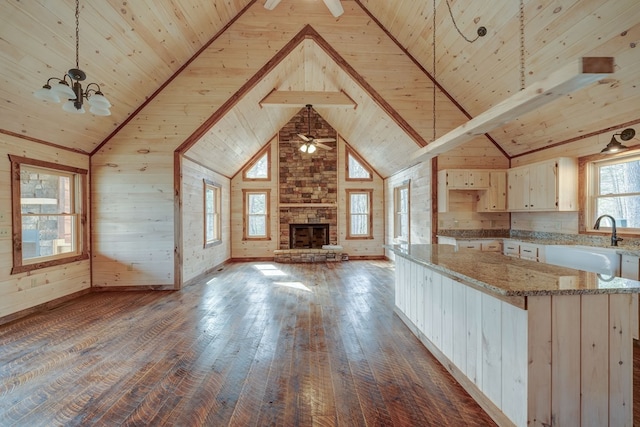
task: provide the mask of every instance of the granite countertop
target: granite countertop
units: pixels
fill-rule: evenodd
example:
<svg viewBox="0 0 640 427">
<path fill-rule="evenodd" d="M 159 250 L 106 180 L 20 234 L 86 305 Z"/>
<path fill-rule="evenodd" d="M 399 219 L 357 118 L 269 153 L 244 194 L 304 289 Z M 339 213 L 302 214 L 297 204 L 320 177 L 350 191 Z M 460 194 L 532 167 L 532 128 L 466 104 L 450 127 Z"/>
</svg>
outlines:
<svg viewBox="0 0 640 427">
<path fill-rule="evenodd" d="M 586 241 L 577 242 L 570 239 L 575 235 L 568 235 L 570 238 L 544 237 L 511 237 L 498 234 L 493 236 L 490 233 L 478 236 L 453 236 L 449 234 L 437 234 L 437 237 L 441 237 L 452 238 L 458 240 L 498 240 L 522 242 L 546 246 L 549 245 L 571 245 L 590 246 L 599 248 L 614 249 L 619 254 L 640 257 L 640 248 L 636 245 L 626 245 L 623 241 L 620 246 L 603 245 Z"/>
<path fill-rule="evenodd" d="M 640 281 L 614 277 L 603 277 L 598 274 L 510 257 L 494 252 L 485 252 L 469 250 L 457 250 L 452 245 L 406 244 L 404 245 L 385 245 L 385 247 L 400 256 L 458 279 L 466 283 L 499 296 L 571 295 L 613 293 L 640 293 Z"/>
</svg>

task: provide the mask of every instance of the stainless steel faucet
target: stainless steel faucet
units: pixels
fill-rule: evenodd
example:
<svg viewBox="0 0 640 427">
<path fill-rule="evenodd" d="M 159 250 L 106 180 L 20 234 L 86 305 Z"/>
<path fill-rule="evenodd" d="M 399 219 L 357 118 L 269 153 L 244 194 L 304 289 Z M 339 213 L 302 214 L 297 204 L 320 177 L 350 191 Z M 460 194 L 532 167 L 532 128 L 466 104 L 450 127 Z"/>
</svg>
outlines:
<svg viewBox="0 0 640 427">
<path fill-rule="evenodd" d="M 596 221 L 593 228 L 597 231 L 600 227 L 600 222 L 602 218 L 609 218 L 611 221 L 612 225 L 611 246 L 618 246 L 618 242 L 623 240 L 623 238 L 617 237 L 616 222 L 614 218 L 610 215 L 605 214 L 600 216 L 599 216 Z"/>
</svg>

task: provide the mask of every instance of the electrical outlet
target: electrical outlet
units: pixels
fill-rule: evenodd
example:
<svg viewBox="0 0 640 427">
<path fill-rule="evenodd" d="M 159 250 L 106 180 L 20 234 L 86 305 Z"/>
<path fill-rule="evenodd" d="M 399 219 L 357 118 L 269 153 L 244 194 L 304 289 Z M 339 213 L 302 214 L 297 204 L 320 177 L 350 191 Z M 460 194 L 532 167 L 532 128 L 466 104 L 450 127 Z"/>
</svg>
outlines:
<svg viewBox="0 0 640 427">
<path fill-rule="evenodd" d="M 127 265 L 127 271 L 133 271 L 134 268 L 133 267 L 134 263 L 131 263 Z"/>
<path fill-rule="evenodd" d="M 36 287 L 37 285 L 37 278 L 31 278 L 31 288 Z"/>
</svg>

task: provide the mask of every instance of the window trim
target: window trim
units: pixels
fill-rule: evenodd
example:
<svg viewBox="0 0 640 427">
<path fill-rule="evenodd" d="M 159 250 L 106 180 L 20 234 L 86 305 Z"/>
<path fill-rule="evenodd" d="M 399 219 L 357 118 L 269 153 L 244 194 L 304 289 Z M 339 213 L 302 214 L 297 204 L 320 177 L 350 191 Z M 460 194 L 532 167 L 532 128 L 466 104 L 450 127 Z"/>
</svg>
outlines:
<svg viewBox="0 0 640 427">
<path fill-rule="evenodd" d="M 394 223 L 393 236 L 396 241 L 404 243 L 410 243 L 411 230 L 410 232 L 411 203 L 410 180 L 406 180 L 401 184 L 395 187 L 394 188 Z M 407 210 L 406 214 L 407 222 L 407 233 L 406 240 L 402 239 L 402 237 L 399 233 L 399 218 L 402 214 L 399 210 L 399 195 L 400 191 L 406 189 L 407 191 Z"/>
<path fill-rule="evenodd" d="M 345 159 L 345 181 L 362 182 L 368 182 L 373 181 L 373 171 L 369 164 L 365 161 L 350 147 L 346 146 Z M 369 174 L 369 178 L 354 178 L 350 177 L 349 159 L 351 155 L 360 164 Z"/>
<path fill-rule="evenodd" d="M 640 146 L 634 146 L 629 150 L 614 155 L 608 154 L 594 154 L 578 158 L 579 176 L 578 180 L 579 190 L 579 203 L 578 230 L 579 234 L 605 236 L 611 234 L 611 227 L 608 221 L 603 222 L 599 230 L 592 229 L 595 222 L 594 212 L 595 206 L 593 199 L 597 179 L 595 169 L 595 163 L 609 163 L 635 157 L 640 159 Z M 640 234 L 640 228 L 617 227 L 618 235 L 637 238 Z"/>
<path fill-rule="evenodd" d="M 12 219 L 13 264 L 11 274 L 27 272 L 49 267 L 71 263 L 89 258 L 89 228 L 87 223 L 88 201 L 87 192 L 88 170 L 45 161 L 18 156 L 9 154 L 11 165 L 11 197 Z M 60 254 L 53 258 L 45 257 L 43 261 L 39 261 L 24 263 L 22 255 L 22 221 L 21 198 L 21 182 L 20 178 L 21 164 L 33 167 L 47 169 L 59 173 L 69 173 L 74 175 L 74 198 L 75 214 L 78 218 L 75 233 L 77 241 L 76 251 Z"/>
<path fill-rule="evenodd" d="M 203 179 L 203 208 L 204 206 L 203 215 L 203 234 L 204 248 L 218 245 L 222 243 L 221 222 L 221 197 L 222 187 L 221 185 L 207 179 Z M 207 189 L 214 189 L 214 210 L 213 215 L 215 223 L 214 232 L 214 238 L 211 240 L 207 240 L 208 211 L 207 200 Z"/>
<path fill-rule="evenodd" d="M 242 180 L 252 182 L 258 181 L 259 182 L 271 181 L 271 155 L 270 144 L 267 144 L 264 148 L 259 151 L 247 164 L 242 170 Z M 267 168 L 267 177 L 261 178 L 253 178 L 247 177 L 247 172 L 252 169 L 263 156 L 266 156 Z"/>
<path fill-rule="evenodd" d="M 243 240 L 248 241 L 266 241 L 271 240 L 271 212 L 270 189 L 242 189 L 243 197 Z M 250 194 L 265 194 L 266 200 L 266 211 L 265 215 L 266 225 L 266 236 L 248 236 L 248 220 L 249 216 L 248 209 L 248 199 Z"/>
<path fill-rule="evenodd" d="M 373 189 L 346 189 L 346 217 L 347 222 L 346 239 L 353 240 L 369 240 L 373 239 Z M 368 212 L 368 235 L 351 235 L 351 220 L 352 216 L 351 207 L 351 194 L 367 194 L 369 203 Z"/>
</svg>

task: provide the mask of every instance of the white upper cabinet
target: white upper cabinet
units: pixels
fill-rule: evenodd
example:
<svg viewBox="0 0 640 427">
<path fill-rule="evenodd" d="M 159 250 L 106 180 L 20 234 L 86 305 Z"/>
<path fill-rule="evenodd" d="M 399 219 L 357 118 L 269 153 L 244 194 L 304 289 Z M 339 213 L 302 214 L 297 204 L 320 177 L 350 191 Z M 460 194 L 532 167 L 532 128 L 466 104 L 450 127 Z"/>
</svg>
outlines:
<svg viewBox="0 0 640 427">
<path fill-rule="evenodd" d="M 578 168 L 576 159 L 568 158 L 555 159 L 509 169 L 507 174 L 508 190 L 508 211 L 578 211 Z"/>
</svg>

